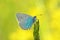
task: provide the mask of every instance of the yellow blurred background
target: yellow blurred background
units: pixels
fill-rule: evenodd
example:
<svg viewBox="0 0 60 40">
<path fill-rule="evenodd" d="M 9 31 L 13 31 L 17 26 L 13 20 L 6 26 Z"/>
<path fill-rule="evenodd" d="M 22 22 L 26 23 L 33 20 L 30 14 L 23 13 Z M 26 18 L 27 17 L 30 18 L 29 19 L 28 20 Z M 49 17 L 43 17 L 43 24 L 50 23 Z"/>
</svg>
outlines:
<svg viewBox="0 0 60 40">
<path fill-rule="evenodd" d="M 24 30 L 20 28 L 16 19 L 16 13 L 20 12 L 33 16 L 37 16 L 37 19 L 39 19 L 40 27 L 39 31 L 40 35 L 40 40 L 60 40 L 60 24 L 59 26 L 60 22 L 60 0 L 0 0 L 0 40 L 34 40 L 33 37 L 33 28 L 35 26 L 32 26 L 32 28 L 29 30 Z"/>
</svg>

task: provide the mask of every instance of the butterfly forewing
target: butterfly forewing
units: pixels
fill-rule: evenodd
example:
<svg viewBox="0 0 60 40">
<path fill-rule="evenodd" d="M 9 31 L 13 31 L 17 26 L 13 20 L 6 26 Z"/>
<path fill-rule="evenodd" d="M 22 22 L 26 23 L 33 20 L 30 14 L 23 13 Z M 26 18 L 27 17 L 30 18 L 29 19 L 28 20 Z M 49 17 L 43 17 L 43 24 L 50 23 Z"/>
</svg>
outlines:
<svg viewBox="0 0 60 40">
<path fill-rule="evenodd" d="M 16 14 L 19 24 L 20 27 L 21 25 L 21 28 L 26 29 L 28 29 L 32 26 L 33 22 L 33 17 L 29 15 L 20 13 L 18 13 Z"/>
</svg>

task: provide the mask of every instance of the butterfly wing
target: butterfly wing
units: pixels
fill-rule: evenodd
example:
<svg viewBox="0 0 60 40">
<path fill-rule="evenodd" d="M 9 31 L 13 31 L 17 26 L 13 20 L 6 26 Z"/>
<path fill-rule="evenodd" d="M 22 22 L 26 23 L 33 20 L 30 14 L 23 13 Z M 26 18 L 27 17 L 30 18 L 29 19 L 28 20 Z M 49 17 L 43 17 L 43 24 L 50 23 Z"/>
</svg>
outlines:
<svg viewBox="0 0 60 40">
<path fill-rule="evenodd" d="M 26 29 L 28 29 L 32 26 L 34 19 L 32 16 L 25 14 L 17 13 L 19 14 L 16 14 L 19 24 L 20 27 L 21 25 L 21 28 Z"/>
</svg>

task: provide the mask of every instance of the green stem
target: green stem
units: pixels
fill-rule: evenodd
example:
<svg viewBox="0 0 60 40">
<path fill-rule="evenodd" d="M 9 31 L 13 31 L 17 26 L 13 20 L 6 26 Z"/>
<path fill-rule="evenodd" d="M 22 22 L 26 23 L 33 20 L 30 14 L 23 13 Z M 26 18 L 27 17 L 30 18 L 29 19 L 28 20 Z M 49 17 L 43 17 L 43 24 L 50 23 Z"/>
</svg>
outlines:
<svg viewBox="0 0 60 40">
<path fill-rule="evenodd" d="M 34 40 L 40 40 L 39 33 L 39 19 L 34 25 L 34 30 L 33 34 L 34 36 Z"/>
</svg>

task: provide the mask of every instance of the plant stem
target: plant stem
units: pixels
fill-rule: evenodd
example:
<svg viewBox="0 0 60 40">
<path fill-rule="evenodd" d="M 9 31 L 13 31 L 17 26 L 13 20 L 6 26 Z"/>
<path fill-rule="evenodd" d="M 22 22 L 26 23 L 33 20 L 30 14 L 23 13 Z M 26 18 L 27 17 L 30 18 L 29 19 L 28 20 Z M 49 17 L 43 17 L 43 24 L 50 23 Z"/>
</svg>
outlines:
<svg viewBox="0 0 60 40">
<path fill-rule="evenodd" d="M 39 19 L 34 25 L 34 30 L 33 34 L 34 36 L 34 40 L 40 40 L 39 33 Z"/>
</svg>

